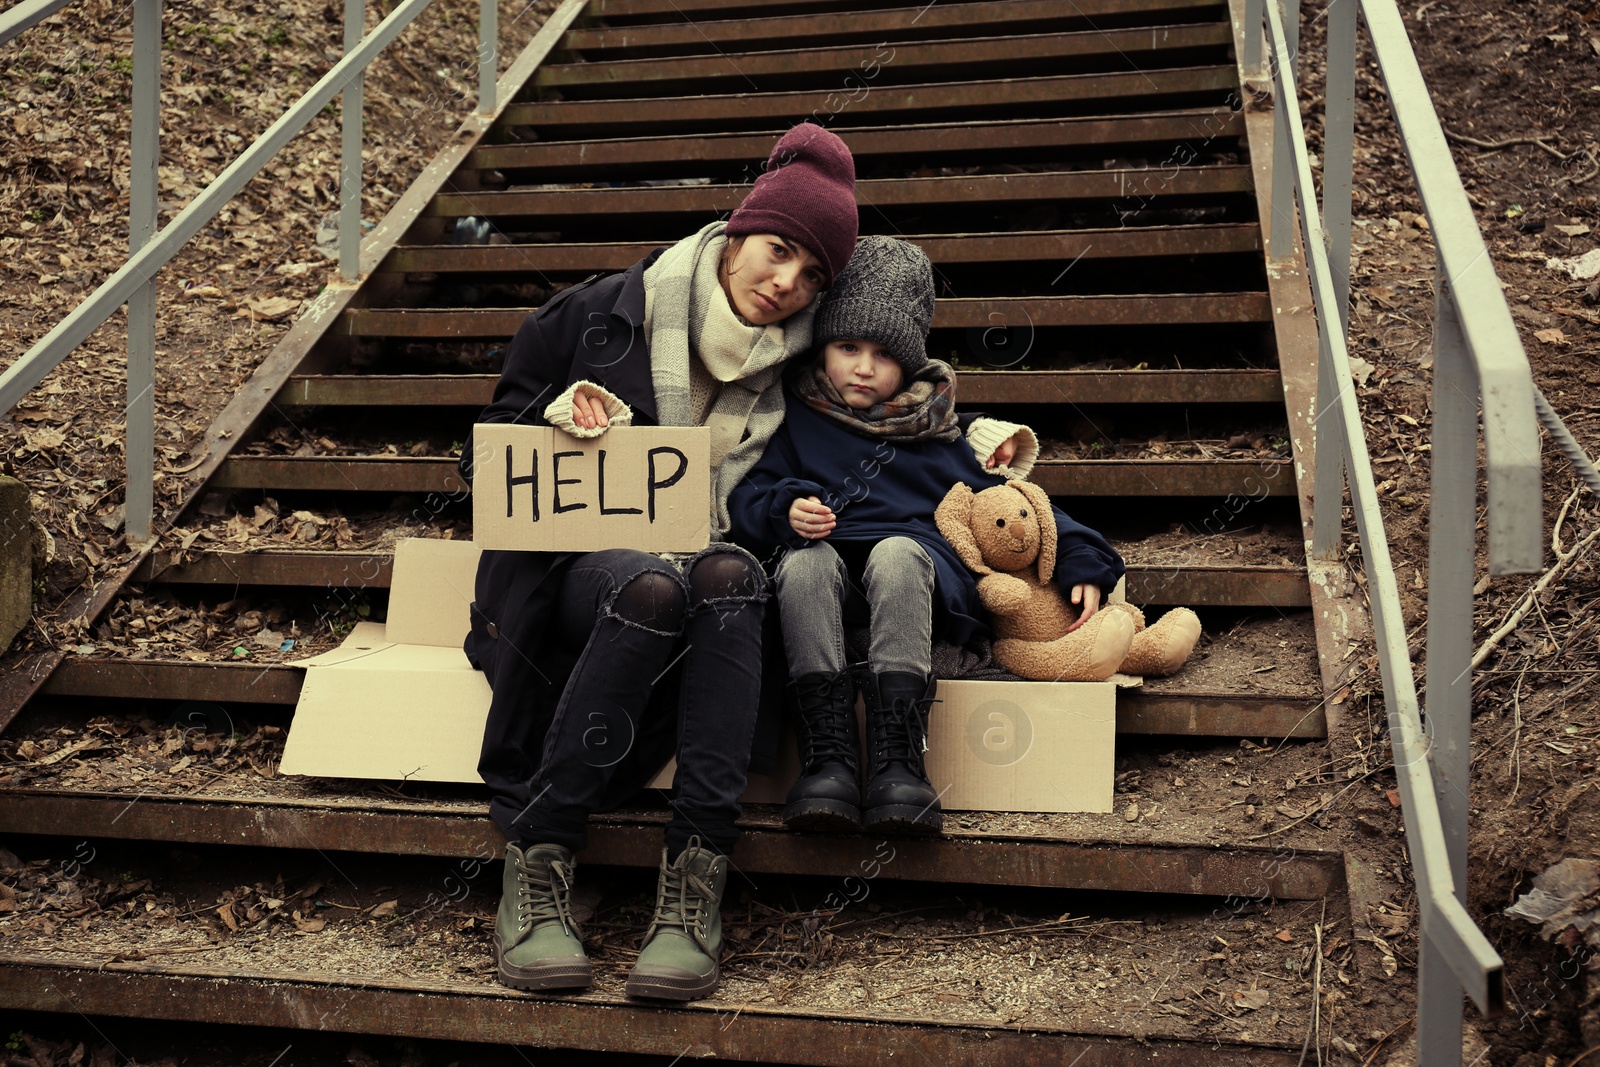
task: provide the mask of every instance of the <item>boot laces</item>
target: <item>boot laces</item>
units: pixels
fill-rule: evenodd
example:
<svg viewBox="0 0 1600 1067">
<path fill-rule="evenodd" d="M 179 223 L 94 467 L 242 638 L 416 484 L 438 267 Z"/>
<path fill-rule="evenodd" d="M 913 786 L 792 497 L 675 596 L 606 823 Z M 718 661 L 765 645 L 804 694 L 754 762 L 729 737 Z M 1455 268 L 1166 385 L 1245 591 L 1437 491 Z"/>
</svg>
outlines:
<svg viewBox="0 0 1600 1067">
<path fill-rule="evenodd" d="M 526 930 L 548 921 L 559 921 L 564 931 L 570 935 L 574 933 L 575 925 L 570 909 L 573 870 L 571 865 L 559 860 L 552 860 L 548 866 L 548 874 L 543 876 L 535 869 L 525 864 L 518 864 L 517 913 L 519 925 Z"/>
<path fill-rule="evenodd" d="M 850 708 L 839 706 L 845 702 L 834 700 L 835 681 L 829 677 L 797 685 L 797 696 L 801 704 L 805 743 L 805 762 L 808 770 L 827 762 L 841 762 L 851 765 L 855 764 L 855 718 Z"/>
<path fill-rule="evenodd" d="M 893 762 L 902 762 L 921 775 L 922 757 L 927 748 L 923 711 L 925 703 L 916 699 L 898 698 L 889 702 L 872 718 L 875 764 L 881 768 Z"/>
<path fill-rule="evenodd" d="M 647 943 L 660 928 L 679 929 L 694 940 L 701 949 L 709 955 L 713 954 L 708 939 L 709 916 L 710 908 L 715 899 L 715 891 L 712 885 L 693 871 L 673 865 L 665 865 L 659 870 L 656 912 L 644 939 Z"/>
</svg>

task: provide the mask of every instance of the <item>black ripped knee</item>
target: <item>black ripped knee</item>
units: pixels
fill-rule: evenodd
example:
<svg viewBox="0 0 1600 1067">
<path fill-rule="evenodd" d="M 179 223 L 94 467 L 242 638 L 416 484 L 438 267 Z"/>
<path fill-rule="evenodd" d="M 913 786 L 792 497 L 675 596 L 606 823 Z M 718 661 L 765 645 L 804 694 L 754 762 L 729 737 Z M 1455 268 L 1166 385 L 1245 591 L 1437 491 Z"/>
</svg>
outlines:
<svg viewBox="0 0 1600 1067">
<path fill-rule="evenodd" d="M 610 613 L 624 623 L 666 635 L 676 635 L 682 633 L 687 605 L 687 596 L 681 583 L 672 575 L 663 572 L 646 570 L 624 582 L 610 604 Z"/>
<path fill-rule="evenodd" d="M 695 604 L 722 601 L 760 601 L 766 598 L 767 580 L 759 564 L 753 558 L 742 552 L 727 551 L 704 554 L 692 562 L 687 575 L 691 601 Z"/>
</svg>

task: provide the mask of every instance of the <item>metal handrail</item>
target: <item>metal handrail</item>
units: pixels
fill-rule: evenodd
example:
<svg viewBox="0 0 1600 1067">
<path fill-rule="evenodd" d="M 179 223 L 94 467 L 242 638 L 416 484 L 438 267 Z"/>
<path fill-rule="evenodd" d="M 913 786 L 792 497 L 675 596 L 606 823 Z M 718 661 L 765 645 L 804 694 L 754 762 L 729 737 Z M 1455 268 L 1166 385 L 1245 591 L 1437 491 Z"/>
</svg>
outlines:
<svg viewBox="0 0 1600 1067">
<path fill-rule="evenodd" d="M 0 45 L 70 4 L 75 0 L 23 0 L 0 13 Z"/>
<path fill-rule="evenodd" d="M 1260 66 L 1259 26 L 1265 25 L 1276 107 L 1269 259 L 1289 259 L 1295 206 L 1319 327 L 1318 399 L 1311 557 L 1325 562 L 1339 559 L 1345 479 L 1348 485 L 1363 556 L 1396 771 L 1421 915 L 1417 1062 L 1429 1066 L 1460 1062 L 1463 989 L 1486 1016 L 1503 1012 L 1502 961 L 1462 905 L 1466 887 L 1477 425 L 1480 397 L 1486 449 L 1491 573 L 1535 572 L 1542 558 L 1539 440 L 1531 372 L 1394 0 L 1358 0 L 1438 251 L 1433 384 L 1434 428 L 1430 524 L 1426 727 L 1420 712 L 1401 608 L 1348 360 L 1347 336 L 1357 5 L 1353 0 L 1329 0 L 1324 161 L 1324 229 L 1300 118 L 1293 66 L 1297 48 L 1298 4 L 1246 0 L 1245 65 Z"/>
<path fill-rule="evenodd" d="M 345 0 L 345 55 L 160 231 L 156 232 L 161 29 L 161 0 L 132 0 L 134 29 L 130 196 L 130 257 L 90 295 L 0 375 L 0 411 L 10 410 L 121 306 L 128 304 L 125 529 L 129 544 L 145 543 L 150 535 L 154 509 L 154 359 L 156 308 L 154 277 L 325 105 L 342 93 L 339 265 L 342 279 L 347 285 L 358 279 L 361 229 L 362 82 L 366 66 L 434 0 L 405 0 L 364 37 L 365 0 Z M 497 107 L 498 46 L 496 0 L 481 0 L 478 50 L 479 114 L 490 115 Z M 73 0 L 28 0 L 0 14 L 0 44 L 38 23 Z"/>
</svg>

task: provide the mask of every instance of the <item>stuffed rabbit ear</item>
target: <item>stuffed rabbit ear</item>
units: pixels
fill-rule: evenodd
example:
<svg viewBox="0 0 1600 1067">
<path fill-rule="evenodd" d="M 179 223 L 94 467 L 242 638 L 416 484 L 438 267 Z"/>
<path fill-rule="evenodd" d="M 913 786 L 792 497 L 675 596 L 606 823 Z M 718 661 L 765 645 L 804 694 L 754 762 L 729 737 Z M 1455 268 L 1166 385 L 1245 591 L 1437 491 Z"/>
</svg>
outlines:
<svg viewBox="0 0 1600 1067">
<path fill-rule="evenodd" d="M 957 483 L 949 491 L 935 512 L 936 525 L 942 536 L 947 540 L 968 569 L 981 576 L 990 576 L 993 572 L 985 563 L 971 528 L 971 519 L 974 497 L 972 490 L 964 483 Z"/>
<path fill-rule="evenodd" d="M 1055 568 L 1058 537 L 1053 508 L 1047 493 L 1040 487 L 1032 483 L 1019 480 L 1011 480 L 1007 484 L 1023 494 L 1037 515 L 1040 532 L 1040 545 L 1037 563 L 1037 571 L 1041 582 L 1049 582 L 1053 576 Z"/>
</svg>

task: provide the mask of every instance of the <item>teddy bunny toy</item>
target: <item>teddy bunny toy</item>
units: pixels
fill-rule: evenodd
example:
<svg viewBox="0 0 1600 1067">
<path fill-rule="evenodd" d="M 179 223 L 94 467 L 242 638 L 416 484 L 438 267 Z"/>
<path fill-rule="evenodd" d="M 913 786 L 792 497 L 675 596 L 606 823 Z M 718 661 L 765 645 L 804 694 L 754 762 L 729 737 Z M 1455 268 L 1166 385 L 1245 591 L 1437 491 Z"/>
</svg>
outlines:
<svg viewBox="0 0 1600 1067">
<path fill-rule="evenodd" d="M 1057 539 L 1054 511 L 1044 490 L 1030 483 L 1016 480 L 975 493 L 965 484 L 954 485 L 936 511 L 936 527 L 978 579 L 979 598 L 994 618 L 994 662 L 1017 676 L 1031 680 L 1104 681 L 1117 672 L 1156 676 L 1172 674 L 1182 666 L 1200 637 L 1199 619 L 1187 608 L 1174 609 L 1148 628 L 1139 609 L 1125 603 L 1108 603 L 1077 630 L 1067 632 L 1078 615 L 1053 581 Z"/>
</svg>

